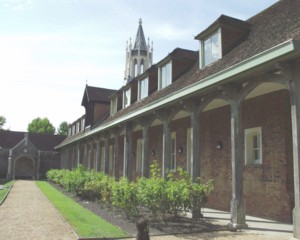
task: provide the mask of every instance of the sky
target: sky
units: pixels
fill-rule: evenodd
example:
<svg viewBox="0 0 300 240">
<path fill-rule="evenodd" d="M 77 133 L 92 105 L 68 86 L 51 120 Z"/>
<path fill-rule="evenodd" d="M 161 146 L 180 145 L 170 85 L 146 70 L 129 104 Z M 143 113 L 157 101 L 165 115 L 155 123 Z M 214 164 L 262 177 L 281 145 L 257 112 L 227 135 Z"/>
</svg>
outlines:
<svg viewBox="0 0 300 240">
<path fill-rule="evenodd" d="M 121 89 L 124 77 L 126 41 L 130 39 L 134 43 L 139 19 L 142 19 L 145 37 L 153 43 L 153 63 L 157 63 L 178 47 L 193 50 L 198 50 L 199 42 L 193 38 L 205 29 L 222 14 L 241 19 L 246 20 L 276 2 L 277 0 L 158 0 L 57 0 L 0 0 L 0 116 L 7 118 L 3 129 L 9 129 L 13 131 L 26 131 L 29 123 L 37 117 L 48 118 L 56 129 L 63 120 L 72 123 L 84 114 L 84 109 L 81 105 L 85 85 L 113 89 Z"/>
</svg>

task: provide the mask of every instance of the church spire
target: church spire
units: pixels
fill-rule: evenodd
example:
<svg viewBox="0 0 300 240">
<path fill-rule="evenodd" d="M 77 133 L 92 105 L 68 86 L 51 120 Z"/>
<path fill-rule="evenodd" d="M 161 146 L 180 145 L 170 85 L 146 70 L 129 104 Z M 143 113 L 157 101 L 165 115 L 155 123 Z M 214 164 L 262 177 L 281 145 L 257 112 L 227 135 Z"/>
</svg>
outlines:
<svg viewBox="0 0 300 240">
<path fill-rule="evenodd" d="M 126 46 L 126 62 L 124 78 L 126 80 L 125 84 L 131 80 L 129 79 L 131 79 L 141 74 L 152 65 L 152 64 L 153 42 L 151 48 L 150 47 L 150 41 L 148 37 L 148 43 L 146 43 L 146 42 L 142 25 L 142 19 L 139 19 L 139 24 L 137 32 L 135 41 L 133 46 L 132 48 L 131 40 L 127 41 Z"/>
<path fill-rule="evenodd" d="M 135 42 L 134 47 L 133 51 L 134 50 L 148 51 L 147 50 L 146 43 L 144 34 L 142 26 L 142 19 L 139 19 L 139 25 L 137 33 Z"/>
</svg>

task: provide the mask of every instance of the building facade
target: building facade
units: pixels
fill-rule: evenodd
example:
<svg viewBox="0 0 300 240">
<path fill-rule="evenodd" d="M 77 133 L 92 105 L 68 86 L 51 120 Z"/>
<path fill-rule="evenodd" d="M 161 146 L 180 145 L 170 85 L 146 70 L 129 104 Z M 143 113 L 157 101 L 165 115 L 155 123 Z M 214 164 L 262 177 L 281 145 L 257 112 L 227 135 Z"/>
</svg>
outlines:
<svg viewBox="0 0 300 240">
<path fill-rule="evenodd" d="M 57 146 L 61 154 L 61 167 L 71 169 L 81 163 L 85 168 L 92 168 L 117 177 L 124 176 L 134 180 L 141 176 L 149 177 L 149 166 L 155 160 L 159 161 L 163 177 L 171 170 L 181 167 L 189 171 L 193 178 L 214 179 L 215 187 L 209 202 L 210 207 L 231 212 L 231 226 L 235 228 L 246 227 L 245 214 L 294 223 L 294 237 L 300 238 L 300 102 L 300 0 L 281 0 L 264 11 L 245 21 L 223 15 L 194 38 L 200 42 L 200 51 L 193 51 L 177 48 L 166 57 L 126 83 L 123 87 L 115 91 L 101 89 L 98 93 L 103 96 L 110 92 L 107 101 L 110 109 L 106 118 L 93 122 L 89 128 L 82 127 L 80 131 L 76 131 Z M 86 115 L 81 118 L 87 119 L 91 116 Z M 74 126 L 83 120 L 74 122 Z"/>
<path fill-rule="evenodd" d="M 54 168 L 60 168 L 60 159 L 59 152 L 54 149 L 54 147 L 61 143 L 65 138 L 67 136 L 55 135 L 41 134 L 0 130 L 0 178 L 15 179 L 45 179 L 47 171 Z"/>
</svg>

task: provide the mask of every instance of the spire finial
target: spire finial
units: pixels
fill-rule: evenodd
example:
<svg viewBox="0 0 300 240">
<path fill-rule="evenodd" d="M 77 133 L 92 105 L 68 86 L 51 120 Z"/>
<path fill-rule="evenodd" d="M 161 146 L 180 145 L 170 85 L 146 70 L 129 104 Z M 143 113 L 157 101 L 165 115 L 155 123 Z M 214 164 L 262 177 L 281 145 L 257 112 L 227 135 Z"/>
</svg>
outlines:
<svg viewBox="0 0 300 240">
<path fill-rule="evenodd" d="M 142 25 L 142 19 L 140 17 L 139 21 L 139 25 Z"/>
</svg>

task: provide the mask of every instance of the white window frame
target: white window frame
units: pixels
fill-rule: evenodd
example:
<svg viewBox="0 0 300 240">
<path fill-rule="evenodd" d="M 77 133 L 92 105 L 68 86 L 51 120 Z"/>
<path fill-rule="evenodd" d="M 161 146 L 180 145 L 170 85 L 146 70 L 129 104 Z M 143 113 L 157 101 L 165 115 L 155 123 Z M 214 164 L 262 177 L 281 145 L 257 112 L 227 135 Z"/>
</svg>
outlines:
<svg viewBox="0 0 300 240">
<path fill-rule="evenodd" d="M 127 88 L 129 89 L 125 89 L 123 92 L 123 108 L 125 108 L 129 106 L 130 106 L 131 102 L 131 88 Z"/>
<path fill-rule="evenodd" d="M 110 113 L 112 115 L 114 115 L 117 111 L 118 98 L 116 97 L 115 97 L 111 100 L 111 104 Z"/>
<path fill-rule="evenodd" d="M 211 64 L 221 58 L 222 58 L 222 47 L 221 32 L 221 28 L 220 28 L 208 37 L 200 41 L 200 68 L 204 68 L 206 66 Z M 213 38 L 216 39 L 217 39 L 218 45 L 215 52 L 216 57 L 213 57 L 213 51 L 212 42 Z M 207 55 L 206 48 L 206 46 L 210 46 L 210 54 L 211 59 L 206 59 Z"/>
<path fill-rule="evenodd" d="M 176 170 L 177 166 L 176 159 L 177 148 L 176 147 L 176 132 L 172 132 L 171 135 L 171 149 L 170 147 L 171 152 L 170 165 L 170 170 Z"/>
<path fill-rule="evenodd" d="M 143 165 L 143 139 L 141 138 L 139 139 L 137 139 L 137 143 L 136 156 L 136 172 L 138 173 L 142 173 Z"/>
<path fill-rule="evenodd" d="M 262 164 L 262 159 L 263 161 L 262 154 L 262 132 L 261 127 L 257 127 L 253 128 L 245 129 L 245 142 L 244 140 L 245 146 L 245 164 L 249 165 L 258 164 Z M 256 138 L 256 143 L 257 145 L 255 146 L 255 140 Z"/>
<path fill-rule="evenodd" d="M 138 99 L 140 100 L 148 96 L 148 84 L 149 82 L 148 77 L 145 78 L 138 81 Z"/>
<path fill-rule="evenodd" d="M 158 74 L 158 88 L 161 89 L 171 84 L 172 82 L 172 61 L 170 61 L 163 65 L 164 66 L 159 67 Z"/>
</svg>

